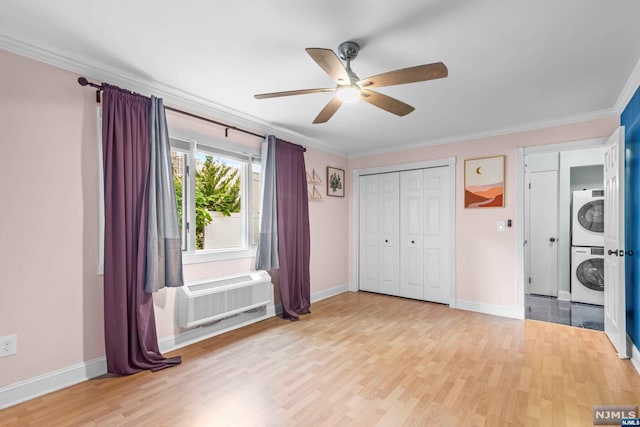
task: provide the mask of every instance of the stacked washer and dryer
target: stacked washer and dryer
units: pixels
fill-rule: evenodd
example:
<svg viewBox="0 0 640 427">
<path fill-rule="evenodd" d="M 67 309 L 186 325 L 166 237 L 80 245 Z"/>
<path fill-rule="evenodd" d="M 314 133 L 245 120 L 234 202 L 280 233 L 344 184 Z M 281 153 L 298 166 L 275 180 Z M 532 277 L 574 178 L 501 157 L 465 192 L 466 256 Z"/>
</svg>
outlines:
<svg viewBox="0 0 640 427">
<path fill-rule="evenodd" d="M 572 244 L 571 269 L 572 273 L 571 286 L 571 301 L 604 306 L 604 190 L 583 190 L 573 192 L 572 219 Z"/>
</svg>

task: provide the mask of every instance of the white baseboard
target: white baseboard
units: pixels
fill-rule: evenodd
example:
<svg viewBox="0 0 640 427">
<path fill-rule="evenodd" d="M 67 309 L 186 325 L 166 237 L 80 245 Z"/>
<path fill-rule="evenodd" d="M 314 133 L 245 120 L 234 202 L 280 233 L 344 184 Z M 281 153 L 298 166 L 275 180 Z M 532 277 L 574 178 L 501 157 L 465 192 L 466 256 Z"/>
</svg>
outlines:
<svg viewBox="0 0 640 427">
<path fill-rule="evenodd" d="M 559 290 L 557 299 L 560 300 L 567 301 L 571 301 L 571 293 L 567 291 L 560 291 Z"/>
<path fill-rule="evenodd" d="M 0 388 L 0 410 L 96 377 L 107 374 L 106 357 L 101 357 L 90 361 L 80 363 L 12 384 Z M 267 306 L 265 314 L 252 317 L 248 314 L 246 318 L 240 317 L 223 320 L 215 324 L 188 330 L 159 340 L 159 346 L 161 353 L 172 351 L 250 324 L 275 316 L 277 307 L 272 304 Z M 333 288 L 320 291 L 311 295 L 311 302 L 316 302 L 347 291 L 347 285 L 342 285 Z"/>
<path fill-rule="evenodd" d="M 631 357 L 630 359 L 638 374 L 639 376 L 640 374 L 640 351 L 632 342 L 631 344 Z"/>
<path fill-rule="evenodd" d="M 311 295 L 311 303 L 317 302 L 328 298 L 348 291 L 348 285 L 344 284 L 336 287 L 316 292 Z"/>
<path fill-rule="evenodd" d="M 0 387 L 0 410 L 17 404 L 73 385 L 105 374 L 107 373 L 106 357 L 101 357 L 89 361 L 80 363 L 12 384 L 6 386 Z"/>
<path fill-rule="evenodd" d="M 524 319 L 524 307 L 514 306 L 503 306 L 480 303 L 457 299 L 456 302 L 456 308 L 459 309 L 477 312 L 492 315 L 517 319 Z"/>
</svg>

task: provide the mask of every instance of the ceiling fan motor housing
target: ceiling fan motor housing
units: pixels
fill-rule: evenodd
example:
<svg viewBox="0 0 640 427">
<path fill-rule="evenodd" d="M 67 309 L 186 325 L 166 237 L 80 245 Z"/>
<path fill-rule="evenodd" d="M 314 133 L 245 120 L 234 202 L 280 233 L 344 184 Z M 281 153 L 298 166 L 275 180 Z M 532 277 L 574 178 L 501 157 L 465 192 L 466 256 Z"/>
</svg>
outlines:
<svg viewBox="0 0 640 427">
<path fill-rule="evenodd" d="M 356 43 L 351 41 L 347 41 L 340 44 L 338 48 L 338 53 L 341 59 L 346 61 L 350 61 L 356 58 L 361 47 Z"/>
</svg>

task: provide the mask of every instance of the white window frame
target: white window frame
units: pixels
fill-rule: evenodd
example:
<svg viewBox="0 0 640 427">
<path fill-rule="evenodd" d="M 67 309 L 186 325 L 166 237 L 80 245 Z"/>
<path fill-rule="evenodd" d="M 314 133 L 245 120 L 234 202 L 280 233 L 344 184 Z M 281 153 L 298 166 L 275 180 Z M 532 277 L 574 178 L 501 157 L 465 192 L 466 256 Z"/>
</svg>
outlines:
<svg viewBox="0 0 640 427">
<path fill-rule="evenodd" d="M 189 184 L 183 190 L 183 194 L 188 191 L 187 198 L 189 202 L 183 213 L 188 222 L 186 251 L 183 251 L 183 264 L 188 264 L 255 257 L 256 247 L 252 245 L 253 222 L 251 217 L 252 209 L 252 163 L 260 161 L 260 148 L 241 145 L 204 135 L 178 129 L 169 129 L 171 148 L 188 153 L 185 171 L 188 175 L 185 181 Z M 199 147 L 216 155 L 236 159 L 246 163 L 242 169 L 241 186 L 241 201 L 243 215 L 242 220 L 243 226 L 242 247 L 210 250 L 196 250 L 195 235 L 195 226 L 196 220 L 194 199 L 195 195 L 195 154 Z"/>
</svg>

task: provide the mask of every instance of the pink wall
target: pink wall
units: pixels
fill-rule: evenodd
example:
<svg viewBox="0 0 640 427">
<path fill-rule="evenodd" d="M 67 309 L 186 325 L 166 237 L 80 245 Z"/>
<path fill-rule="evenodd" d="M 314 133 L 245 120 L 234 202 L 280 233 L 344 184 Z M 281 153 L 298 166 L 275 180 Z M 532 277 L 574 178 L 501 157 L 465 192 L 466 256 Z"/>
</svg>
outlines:
<svg viewBox="0 0 640 427">
<path fill-rule="evenodd" d="M 516 250 L 515 227 L 508 228 L 506 232 L 496 232 L 496 221 L 511 219 L 515 221 L 515 148 L 558 143 L 608 136 L 615 130 L 619 122 L 618 116 L 608 118 L 488 138 L 484 138 L 353 159 L 349 161 L 349 176 L 354 170 L 456 156 L 457 161 L 456 172 L 455 222 L 456 226 L 456 265 L 457 299 L 477 303 L 511 307 L 516 307 Z M 464 159 L 489 156 L 506 154 L 505 177 L 505 208 L 463 209 Z M 349 209 L 349 247 L 350 265 L 349 278 L 353 275 L 352 244 L 352 232 L 354 225 L 351 203 Z"/>
<path fill-rule="evenodd" d="M 0 387 L 104 356 L 102 278 L 97 274 L 98 256 L 98 166 L 95 92 L 77 85 L 75 74 L 0 50 L 0 122 L 2 149 L 0 178 L 0 336 L 18 333 L 18 354 L 0 359 Z M 311 275 L 311 294 L 347 284 L 347 248 L 343 241 L 347 228 L 347 199 L 332 199 L 310 204 L 312 248 Z M 253 258 L 185 265 L 185 280 L 224 276 L 253 269 Z M 159 339 L 177 333 L 176 289 L 166 289 L 154 294 Z M 223 128 L 175 114 L 168 114 L 169 125 L 224 139 Z M 305 157 L 309 166 L 321 171 L 328 165 L 346 168 L 346 159 L 309 149 Z M 239 144 L 258 145 L 261 139 L 231 131 L 229 140 Z"/>
<path fill-rule="evenodd" d="M 349 190 L 347 186 L 344 199 L 326 195 L 326 167 L 330 166 L 347 170 L 347 159 L 331 155 L 312 149 L 308 149 L 305 155 L 306 167 L 310 174 L 314 168 L 322 181 L 316 187 L 322 196 L 319 200 L 310 200 L 309 205 L 311 232 L 311 257 L 310 266 L 312 293 L 319 292 L 339 286 L 346 286 L 349 280 L 347 275 L 348 267 L 347 247 L 348 223 L 348 203 Z"/>
<path fill-rule="evenodd" d="M 96 358 L 104 354 L 103 343 L 102 284 L 97 272 L 98 262 L 98 167 L 95 93 L 78 87 L 73 74 L 14 55 L 0 50 L 0 124 L 2 147 L 0 176 L 0 335 L 18 333 L 18 354 L 0 359 L 0 386 Z"/>
</svg>

